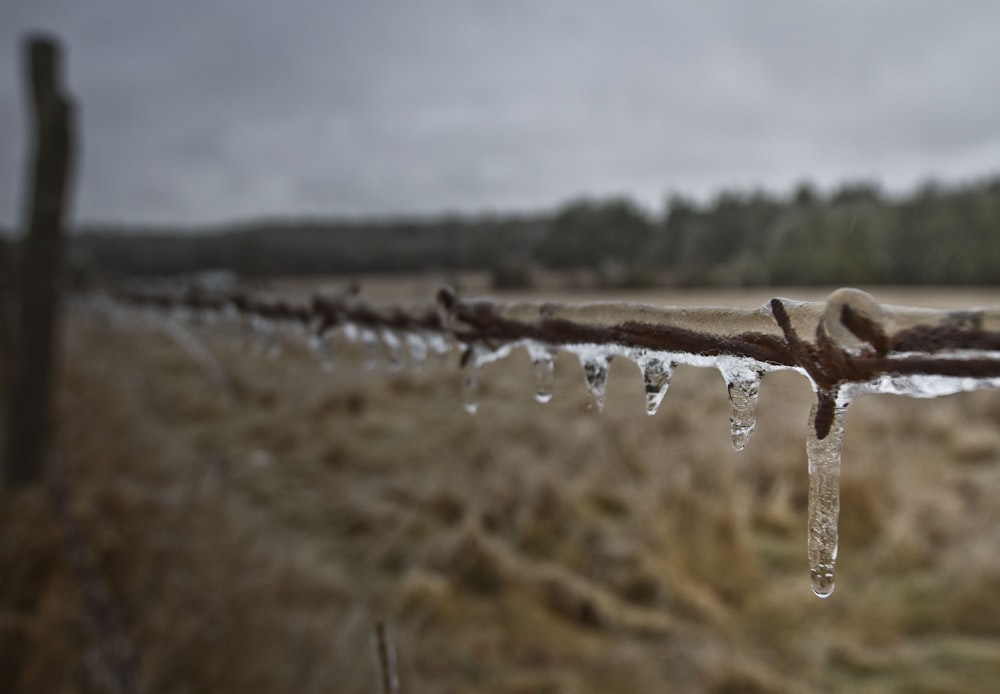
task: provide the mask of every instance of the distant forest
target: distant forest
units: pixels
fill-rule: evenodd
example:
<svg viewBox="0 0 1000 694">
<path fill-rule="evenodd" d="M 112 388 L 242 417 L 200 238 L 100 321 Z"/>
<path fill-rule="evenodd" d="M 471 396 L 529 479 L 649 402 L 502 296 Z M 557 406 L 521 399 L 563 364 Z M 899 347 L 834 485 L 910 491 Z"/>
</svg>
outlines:
<svg viewBox="0 0 1000 694">
<path fill-rule="evenodd" d="M 74 234 L 72 251 L 77 267 L 90 276 L 105 278 L 189 273 L 226 268 L 246 278 L 299 275 L 353 275 L 365 273 L 478 270 L 491 271 L 496 286 L 528 286 L 545 270 L 582 271 L 606 286 L 727 286 L 867 284 L 939 284 L 994 285 L 1000 283 L 1000 177 L 954 188 L 928 184 L 906 196 L 886 196 L 872 183 L 849 183 L 825 195 L 806 184 L 782 199 L 765 193 L 723 193 L 704 205 L 683 197 L 673 197 L 661 216 L 650 215 L 626 198 L 580 199 L 547 214 L 364 220 L 308 219 L 262 220 L 214 229 L 87 227 Z"/>
</svg>

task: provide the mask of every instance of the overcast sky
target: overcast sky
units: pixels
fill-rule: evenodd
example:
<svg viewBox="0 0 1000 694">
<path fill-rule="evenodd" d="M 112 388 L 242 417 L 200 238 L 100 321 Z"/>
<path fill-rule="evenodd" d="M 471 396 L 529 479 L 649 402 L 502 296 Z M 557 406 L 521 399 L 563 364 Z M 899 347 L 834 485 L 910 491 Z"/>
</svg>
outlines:
<svg viewBox="0 0 1000 694">
<path fill-rule="evenodd" d="M 74 215 L 80 220 L 216 222 L 259 215 L 405 213 L 551 208 L 575 196 L 625 194 L 658 211 L 669 191 L 705 198 L 724 187 L 760 187 L 783 193 L 804 178 L 826 187 L 846 179 L 874 179 L 890 190 L 905 190 L 930 177 L 947 182 L 971 180 L 1000 172 L 1000 3 L 907 0 L 818 2 L 712 2 L 537 0 L 213 0 L 5 0 L 0 35 L 0 225 L 19 223 L 26 150 L 18 39 L 29 29 L 48 29 L 67 39 L 70 89 L 81 102 L 84 148 Z"/>
</svg>

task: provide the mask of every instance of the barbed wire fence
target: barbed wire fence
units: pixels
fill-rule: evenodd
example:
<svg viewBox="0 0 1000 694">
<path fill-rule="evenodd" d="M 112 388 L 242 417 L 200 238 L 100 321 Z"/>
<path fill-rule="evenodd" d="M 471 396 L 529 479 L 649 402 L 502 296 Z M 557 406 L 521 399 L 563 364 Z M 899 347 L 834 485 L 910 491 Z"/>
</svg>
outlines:
<svg viewBox="0 0 1000 694">
<path fill-rule="evenodd" d="M 283 340 L 293 336 L 306 340 L 328 367 L 331 344 L 336 335 L 384 351 L 390 365 L 401 366 L 406 357 L 419 363 L 431 352 L 458 351 L 464 407 L 471 413 L 476 411 L 479 375 L 482 365 L 504 358 L 516 348 L 525 348 L 533 364 L 536 398 L 544 403 L 552 397 L 557 352 L 566 351 L 578 356 L 593 406 L 602 410 L 611 359 L 633 360 L 642 372 L 648 414 L 657 412 L 678 364 L 719 369 L 727 384 L 733 447 L 742 451 L 754 430 L 760 381 L 765 374 L 785 369 L 805 375 L 816 395 L 806 433 L 809 480 L 808 551 L 812 590 L 822 598 L 833 593 L 838 534 L 841 451 L 847 407 L 859 396 L 879 392 L 926 399 L 971 390 L 1000 388 L 1000 309 L 939 310 L 882 305 L 864 291 L 846 288 L 835 291 L 824 303 L 775 298 L 757 309 L 716 307 L 682 308 L 623 303 L 568 303 L 461 298 L 450 287 L 440 290 L 436 302 L 374 303 L 357 294 L 315 295 L 306 301 L 240 292 L 217 292 L 191 287 L 179 289 L 133 288 L 87 298 L 90 308 L 151 320 L 245 329 L 264 342 L 259 351 L 277 353 Z M 186 330 L 181 346 L 196 356 L 204 351 L 185 344 L 195 336 Z"/>
</svg>

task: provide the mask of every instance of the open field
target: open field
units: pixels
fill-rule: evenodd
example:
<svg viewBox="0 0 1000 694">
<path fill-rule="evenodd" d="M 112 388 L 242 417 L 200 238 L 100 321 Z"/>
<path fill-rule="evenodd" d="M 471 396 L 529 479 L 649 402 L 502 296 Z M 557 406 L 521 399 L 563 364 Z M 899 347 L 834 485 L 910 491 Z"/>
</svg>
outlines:
<svg viewBox="0 0 1000 694">
<path fill-rule="evenodd" d="M 303 344 L 291 343 L 272 361 L 223 333 L 196 331 L 222 367 L 214 377 L 161 331 L 93 316 L 72 315 L 66 329 L 58 409 L 57 480 L 68 480 L 70 519 L 56 515 L 49 488 L 2 501 L 0 533 L 0 691 L 114 691 L 109 682 L 131 676 L 148 692 L 378 692 L 370 636 L 376 620 L 386 621 L 398 648 L 403 692 L 440 692 L 990 692 L 1000 675 L 1000 392 L 981 392 L 924 402 L 876 395 L 853 404 L 847 419 L 837 592 L 823 601 L 810 592 L 806 554 L 805 426 L 812 394 L 804 377 L 775 373 L 763 379 L 757 428 L 745 452 L 731 451 L 726 386 L 717 372 L 680 367 L 658 415 L 647 417 L 638 369 L 626 362 L 613 363 L 605 413 L 589 410 L 578 362 L 562 353 L 552 403 L 535 403 L 529 359 L 522 352 L 485 368 L 477 415 L 462 412 L 456 354 L 396 373 L 365 367 L 366 354 L 339 342 L 334 371 L 325 374 Z M 669 303 L 756 305 L 777 294 L 803 299 L 823 299 L 827 291 L 757 290 L 744 293 L 632 294 L 628 299 Z M 881 302 L 964 306 L 999 303 L 992 293 L 873 291 Z M 374 296 L 430 296 L 436 283 L 366 283 Z"/>
</svg>

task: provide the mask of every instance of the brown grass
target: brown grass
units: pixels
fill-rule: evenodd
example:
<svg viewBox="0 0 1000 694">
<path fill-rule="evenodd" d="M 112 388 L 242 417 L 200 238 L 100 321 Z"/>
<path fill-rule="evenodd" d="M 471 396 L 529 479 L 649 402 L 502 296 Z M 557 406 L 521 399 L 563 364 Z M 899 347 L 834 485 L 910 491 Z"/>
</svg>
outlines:
<svg viewBox="0 0 1000 694">
<path fill-rule="evenodd" d="M 204 337 L 228 373 L 230 392 L 221 391 L 165 336 L 77 317 L 68 330 L 59 400 L 59 452 L 73 488 L 69 506 L 114 619 L 96 627 L 84 577 L 71 561 L 49 486 L 3 502 L 0 530 L 0 691 L 105 691 L 119 662 L 108 631 L 118 628 L 135 658 L 142 692 L 377 692 L 371 645 L 373 624 L 384 618 L 395 637 L 405 692 L 990 692 L 1000 677 L 1000 500 L 1000 395 L 986 392 L 925 402 L 873 396 L 851 406 L 845 448 L 841 550 L 837 593 L 824 602 L 810 594 L 805 553 L 805 423 L 811 394 L 804 380 L 792 374 L 769 375 L 762 386 L 759 428 L 743 454 L 730 450 L 726 393 L 718 373 L 681 368 L 658 416 L 646 417 L 637 369 L 615 362 L 604 415 L 589 411 L 579 367 L 569 355 L 559 356 L 556 398 L 546 406 L 533 401 L 530 365 L 522 353 L 485 369 L 479 414 L 462 413 L 454 360 L 399 374 L 365 371 L 358 350 L 343 348 L 333 374 L 324 374 L 300 345 L 275 362 L 233 350 L 217 334 Z"/>
</svg>

